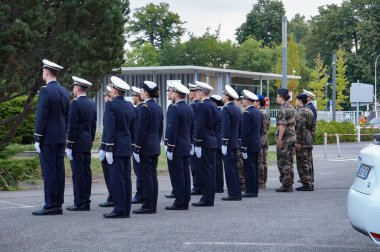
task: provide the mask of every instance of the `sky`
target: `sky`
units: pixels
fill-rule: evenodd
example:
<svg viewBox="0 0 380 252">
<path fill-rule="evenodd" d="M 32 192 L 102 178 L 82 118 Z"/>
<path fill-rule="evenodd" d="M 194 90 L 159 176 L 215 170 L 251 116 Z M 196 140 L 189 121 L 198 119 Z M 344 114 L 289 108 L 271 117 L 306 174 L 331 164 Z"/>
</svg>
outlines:
<svg viewBox="0 0 380 252">
<path fill-rule="evenodd" d="M 229 39 L 235 42 L 235 30 L 246 20 L 246 16 L 252 9 L 252 5 L 258 2 L 255 0 L 130 0 L 130 7 L 133 13 L 134 9 L 145 6 L 146 4 L 151 2 L 155 4 L 162 2 L 168 3 L 171 11 L 178 13 L 181 18 L 181 20 L 187 23 L 183 25 L 187 30 L 183 40 L 188 40 L 188 32 L 190 32 L 197 36 L 201 36 L 206 30 L 209 27 L 212 34 L 221 24 L 220 39 L 225 40 Z M 329 4 L 335 4 L 340 5 L 344 0 L 282 0 L 286 11 L 286 15 L 289 21 L 297 13 L 304 15 L 307 19 L 318 14 L 318 7 Z"/>
</svg>

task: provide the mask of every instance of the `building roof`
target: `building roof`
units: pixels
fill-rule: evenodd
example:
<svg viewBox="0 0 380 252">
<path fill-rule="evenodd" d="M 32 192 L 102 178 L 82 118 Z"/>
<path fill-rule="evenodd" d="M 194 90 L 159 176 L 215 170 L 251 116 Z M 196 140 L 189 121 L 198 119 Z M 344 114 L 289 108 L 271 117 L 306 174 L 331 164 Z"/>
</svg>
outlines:
<svg viewBox="0 0 380 252">
<path fill-rule="evenodd" d="M 186 73 L 210 74 L 217 75 L 220 73 L 230 73 L 231 77 L 235 77 L 248 78 L 255 80 L 282 80 L 282 74 L 270 73 L 255 72 L 238 70 L 218 68 L 207 67 L 190 65 L 184 66 L 160 66 L 138 67 L 122 67 L 121 69 L 122 73 L 135 74 L 147 74 L 147 72 L 151 72 L 154 74 L 163 74 Z M 287 79 L 301 79 L 301 76 L 291 75 L 287 75 Z"/>
</svg>

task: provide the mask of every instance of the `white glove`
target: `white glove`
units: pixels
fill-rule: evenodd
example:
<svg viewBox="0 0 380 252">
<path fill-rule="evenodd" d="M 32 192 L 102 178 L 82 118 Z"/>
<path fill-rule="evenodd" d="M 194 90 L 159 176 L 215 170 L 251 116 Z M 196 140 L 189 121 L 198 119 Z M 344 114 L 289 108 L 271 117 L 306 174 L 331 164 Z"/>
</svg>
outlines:
<svg viewBox="0 0 380 252">
<path fill-rule="evenodd" d="M 227 154 L 227 145 L 222 145 L 222 154 L 225 155 Z"/>
<path fill-rule="evenodd" d="M 168 150 L 167 155 L 168 160 L 172 161 L 173 159 L 173 152 L 169 152 Z"/>
<path fill-rule="evenodd" d="M 109 165 L 110 163 L 110 166 L 113 162 L 113 152 L 107 152 L 105 153 L 106 159 Z"/>
<path fill-rule="evenodd" d="M 39 153 L 41 153 L 40 144 L 40 142 L 35 142 L 34 146 L 35 146 L 36 151 Z"/>
<path fill-rule="evenodd" d="M 167 152 L 168 146 L 166 145 L 164 145 L 165 153 Z"/>
<path fill-rule="evenodd" d="M 201 158 L 202 154 L 202 150 L 201 147 L 195 147 L 195 153 L 198 158 Z"/>
<path fill-rule="evenodd" d="M 106 156 L 106 152 L 105 151 L 101 149 L 100 151 L 99 149 L 99 157 L 100 161 L 103 161 L 104 160 Z"/>
<path fill-rule="evenodd" d="M 248 157 L 247 152 L 242 152 L 242 156 L 245 161 Z"/>
<path fill-rule="evenodd" d="M 194 146 L 195 145 L 191 144 L 191 148 L 190 155 L 193 156 L 194 154 L 194 150 L 195 152 L 194 147 Z"/>
<path fill-rule="evenodd" d="M 72 151 L 72 149 L 68 149 L 70 148 L 66 149 L 66 153 L 68 158 L 70 161 L 73 160 Z"/>
<path fill-rule="evenodd" d="M 140 163 L 140 159 L 139 154 L 138 154 L 134 152 L 133 151 L 133 156 L 137 163 Z"/>
</svg>

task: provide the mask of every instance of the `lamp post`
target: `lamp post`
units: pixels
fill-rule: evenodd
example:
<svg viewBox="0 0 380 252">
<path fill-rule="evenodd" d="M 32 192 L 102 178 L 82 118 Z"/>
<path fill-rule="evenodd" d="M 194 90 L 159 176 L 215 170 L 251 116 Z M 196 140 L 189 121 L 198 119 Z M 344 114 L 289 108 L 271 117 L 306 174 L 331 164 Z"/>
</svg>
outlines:
<svg viewBox="0 0 380 252">
<path fill-rule="evenodd" d="M 375 62 L 375 100 L 374 98 L 375 102 L 375 112 L 376 118 L 378 117 L 377 108 L 377 61 L 380 56 L 380 54 L 376 57 Z"/>
</svg>

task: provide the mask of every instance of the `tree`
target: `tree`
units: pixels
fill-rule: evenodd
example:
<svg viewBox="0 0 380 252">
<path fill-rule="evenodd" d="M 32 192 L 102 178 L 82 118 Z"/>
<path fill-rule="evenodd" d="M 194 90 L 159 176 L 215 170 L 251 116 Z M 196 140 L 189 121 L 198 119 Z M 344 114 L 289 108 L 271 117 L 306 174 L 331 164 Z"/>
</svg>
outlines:
<svg viewBox="0 0 380 252">
<path fill-rule="evenodd" d="M 327 70 L 322 59 L 321 58 L 319 53 L 315 59 L 315 65 L 313 70 L 311 73 L 311 80 L 309 84 L 309 87 L 311 90 L 316 96 L 315 100 L 317 101 L 317 110 L 324 110 L 329 99 L 325 97 L 325 86 L 329 78 L 329 75 L 327 75 Z"/>
<path fill-rule="evenodd" d="M 296 43 L 300 43 L 309 32 L 309 28 L 308 24 L 305 20 L 305 16 L 298 14 L 296 14 L 291 20 L 288 24 L 288 34 L 292 35 L 293 36 Z"/>
<path fill-rule="evenodd" d="M 263 41 L 258 41 L 251 37 L 250 37 L 240 45 L 237 49 L 237 56 L 236 61 L 232 68 L 243 70 L 261 72 L 270 72 L 272 69 L 273 61 L 275 61 L 275 50 L 263 45 Z"/>
<path fill-rule="evenodd" d="M 145 42 L 145 43 L 141 45 L 137 45 L 130 50 L 126 50 L 126 62 L 122 65 L 127 67 L 140 66 L 155 66 L 159 65 L 159 54 L 156 50 L 154 46 L 152 46 L 149 42 Z"/>
<path fill-rule="evenodd" d="M 185 22 L 182 22 L 179 15 L 176 13 L 169 11 L 169 4 L 165 3 L 160 3 L 156 5 L 152 3 L 148 3 L 146 6 L 136 9 L 133 15 L 134 19 L 130 21 L 126 29 L 129 37 L 135 36 L 136 38 L 131 42 L 134 44 L 142 44 L 146 42 L 151 43 L 154 47 L 159 48 L 166 42 L 173 43 L 179 41 L 185 30 L 182 26 Z"/>
<path fill-rule="evenodd" d="M 211 34 L 208 29 L 202 36 L 198 37 L 191 35 L 190 39 L 185 43 L 186 63 L 192 65 L 212 67 L 227 68 L 233 64 L 235 52 L 235 45 L 229 40 L 222 42 L 219 38 L 219 30 L 216 31 L 215 34 Z"/>
<path fill-rule="evenodd" d="M 242 43 L 251 36 L 258 40 L 263 40 L 263 45 L 272 47 L 276 45 L 281 43 L 282 33 L 282 18 L 285 14 L 285 9 L 283 4 L 281 1 L 269 0 L 258 0 L 258 2 L 253 5 L 253 9 L 247 14 L 246 20 L 241 26 L 237 28 L 235 35 L 237 40 L 240 45 Z"/>
<path fill-rule="evenodd" d="M 348 97 L 349 96 L 345 95 L 349 82 L 346 76 L 346 70 L 347 68 L 344 50 L 340 49 L 337 52 L 337 58 L 336 67 L 337 71 L 336 88 L 336 95 L 337 93 L 336 102 L 336 110 L 340 111 L 344 108 L 341 105 L 345 103 Z"/>
<path fill-rule="evenodd" d="M 33 100 L 38 90 L 43 84 L 41 78 L 41 59 L 47 58 L 65 67 L 60 76 L 60 83 L 71 85 L 71 75 L 77 75 L 83 77 L 93 82 L 92 92 L 97 91 L 105 75 L 111 73 L 112 69 L 120 67 L 123 61 L 123 48 L 125 41 L 123 34 L 129 11 L 129 0 L 123 0 L 51 1 L 41 1 L 33 0 L 25 1 L 3 0 L 0 7 L 0 104 L 23 95 L 27 96 L 22 112 L 1 120 L 0 125 L 10 125 L 8 133 L 0 141 L 0 147 L 8 143 L 24 120 L 34 109 Z"/>
<path fill-rule="evenodd" d="M 288 55 L 287 68 L 287 74 L 290 75 L 301 75 L 300 52 L 299 54 L 298 46 L 295 42 L 292 36 L 290 36 L 288 40 L 288 49 L 287 51 Z M 294 94 L 296 94 L 298 90 L 299 81 L 295 79 L 291 79 L 293 80 L 288 80 L 287 87 L 288 85 L 288 90 Z M 277 65 L 276 72 L 278 73 L 282 73 L 282 57 L 278 56 L 277 59 Z M 278 46 L 277 50 L 278 54 L 279 55 L 280 55 L 282 46 Z M 281 85 L 281 81 L 279 79 L 276 83 L 278 89 Z"/>
</svg>

